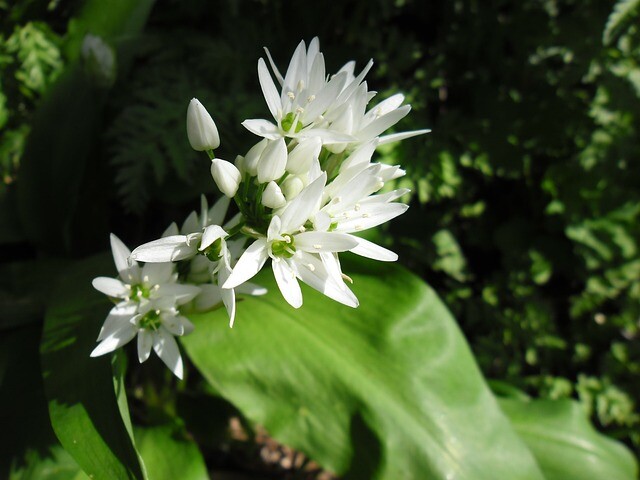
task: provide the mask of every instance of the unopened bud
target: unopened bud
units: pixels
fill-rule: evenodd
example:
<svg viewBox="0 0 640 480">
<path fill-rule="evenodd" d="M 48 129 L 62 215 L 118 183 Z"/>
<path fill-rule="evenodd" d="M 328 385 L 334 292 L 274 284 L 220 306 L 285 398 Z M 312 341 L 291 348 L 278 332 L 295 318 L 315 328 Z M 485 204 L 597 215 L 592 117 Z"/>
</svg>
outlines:
<svg viewBox="0 0 640 480">
<path fill-rule="evenodd" d="M 262 197 L 262 204 L 267 207 L 274 209 L 283 206 L 286 202 L 285 196 L 283 194 L 279 186 L 273 181 L 269 182 L 264 191 Z"/>
<path fill-rule="evenodd" d="M 216 149 L 220 144 L 219 134 L 216 126 L 212 118 L 202 104 L 195 98 L 190 101 L 187 113 L 187 132 L 189 141 L 193 149 L 199 151 L 203 151 Z"/>
<path fill-rule="evenodd" d="M 245 170 L 252 176 L 256 176 L 258 171 L 258 164 L 261 156 L 268 144 L 268 139 L 263 139 L 252 147 L 245 156 L 244 165 Z"/>
<path fill-rule="evenodd" d="M 258 165 L 258 181 L 261 183 L 266 183 L 280 178 L 285 172 L 287 161 L 287 148 L 284 138 L 279 138 L 281 139 L 268 141 L 268 143 L 261 156 Z"/>
<path fill-rule="evenodd" d="M 289 201 L 296 197 L 300 192 L 304 189 L 305 185 L 303 181 L 300 177 L 294 176 L 290 176 L 282 183 L 281 189 L 286 199 Z"/>
<path fill-rule="evenodd" d="M 287 171 L 294 174 L 301 174 L 308 173 L 312 161 L 318 158 L 322 145 L 321 139 L 318 137 L 311 137 L 313 138 L 304 139 L 292 150 L 288 157 L 286 168 Z"/>
<path fill-rule="evenodd" d="M 241 175 L 239 170 L 234 165 L 227 161 L 216 158 L 212 160 L 211 171 L 212 176 L 217 186 L 223 194 L 230 198 L 234 197 L 238 189 L 241 179 Z"/>
</svg>

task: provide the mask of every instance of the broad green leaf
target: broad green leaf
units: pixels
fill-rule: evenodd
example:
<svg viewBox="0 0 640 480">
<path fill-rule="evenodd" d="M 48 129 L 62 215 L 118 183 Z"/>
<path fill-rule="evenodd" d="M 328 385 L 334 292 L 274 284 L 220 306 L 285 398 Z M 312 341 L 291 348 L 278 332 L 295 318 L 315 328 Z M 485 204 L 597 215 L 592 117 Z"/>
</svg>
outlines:
<svg viewBox="0 0 640 480">
<path fill-rule="evenodd" d="M 584 411 L 576 401 L 566 400 L 528 400 L 508 398 L 500 400 L 500 405 L 505 413 L 510 419 L 516 431 L 532 451 L 547 480 L 582 480 L 587 478 L 613 480 L 635 480 L 638 474 L 638 466 L 632 453 L 621 444 L 597 432 L 588 421 Z"/>
<path fill-rule="evenodd" d="M 109 303 L 103 295 L 93 290 L 90 279 L 100 275 L 113 275 L 110 257 L 100 256 L 89 259 L 63 273 L 62 282 L 55 290 L 46 314 L 41 346 L 41 357 L 45 390 L 52 426 L 63 447 L 69 452 L 88 475 L 95 479 L 140 479 L 144 476 L 130 432 L 130 421 L 127 417 L 126 402 L 123 406 L 122 369 L 116 356 L 95 358 L 89 356 L 102 323 L 109 310 Z M 112 362 L 117 374 L 115 380 Z"/>
<path fill-rule="evenodd" d="M 187 480 L 193 480 L 208 479 L 207 469 L 202 456 L 196 444 L 187 438 L 179 428 L 171 425 L 164 425 L 155 427 L 135 429 L 135 440 L 148 472 L 149 480 L 172 480 L 176 479 Z"/>
<path fill-rule="evenodd" d="M 360 301 L 359 309 L 346 308 L 305 287 L 303 308 L 295 310 L 283 301 L 269 271 L 262 274 L 256 280 L 270 289 L 268 296 L 240 301 L 235 327 L 230 330 L 224 309 L 192 317 L 196 331 L 182 340 L 189 356 L 212 386 L 252 421 L 264 425 L 273 438 L 301 450 L 328 469 L 353 478 L 497 479 L 543 479 L 533 457 L 511 428 L 482 377 L 459 328 L 436 294 L 419 279 L 396 265 L 377 266 L 375 270 L 352 266 L 344 269 L 354 280 L 353 288 Z"/>
</svg>

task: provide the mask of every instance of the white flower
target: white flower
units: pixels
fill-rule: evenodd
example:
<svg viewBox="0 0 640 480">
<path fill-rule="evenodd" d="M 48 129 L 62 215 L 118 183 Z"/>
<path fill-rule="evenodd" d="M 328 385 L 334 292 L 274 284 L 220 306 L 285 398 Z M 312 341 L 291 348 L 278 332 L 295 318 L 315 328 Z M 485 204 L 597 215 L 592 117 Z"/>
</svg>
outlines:
<svg viewBox="0 0 640 480">
<path fill-rule="evenodd" d="M 179 315 L 177 306 L 190 302 L 201 291 L 197 286 L 175 284 L 176 278 L 171 264 L 147 264 L 141 268 L 136 264 L 129 265 L 128 260 L 130 253 L 128 249 L 116 236 L 111 234 L 111 243 L 114 260 L 120 279 L 101 277 L 94 279 L 93 287 L 115 299 L 121 300 L 111 310 L 104 323 L 98 338 L 99 343 L 90 356 L 95 357 L 111 352 L 127 343 L 138 334 L 138 353 L 140 363 L 148 358 L 152 346 L 158 355 L 177 377 L 182 378 L 183 370 L 181 357 L 173 335 L 183 335 L 189 333 L 194 328 L 187 319 Z"/>
<path fill-rule="evenodd" d="M 187 114 L 187 133 L 189 141 L 193 149 L 199 151 L 214 150 L 220 145 L 220 141 L 218 131 L 214 121 L 203 105 L 194 97 L 189 104 Z"/>
<path fill-rule="evenodd" d="M 230 198 L 234 197 L 241 181 L 241 174 L 238 168 L 230 162 L 216 158 L 213 158 L 211 166 L 211 174 L 217 186 L 223 194 Z"/>
<path fill-rule="evenodd" d="M 345 89 L 351 89 L 351 84 L 347 84 L 348 76 L 346 72 L 335 75 L 327 82 L 323 55 L 319 50 L 319 40 L 315 38 L 311 41 L 307 51 L 304 41 L 300 42 L 293 55 L 285 76 L 283 77 L 273 63 L 267 49 L 267 54 L 273 70 L 281 86 L 281 90 L 279 94 L 262 57 L 258 62 L 258 75 L 261 88 L 269 109 L 277 124 L 261 119 L 244 120 L 243 125 L 251 132 L 268 139 L 274 140 L 282 137 L 301 138 L 314 136 L 322 138 L 323 142 L 348 142 L 354 139 L 350 136 L 322 128 L 316 128 L 316 123 L 323 120 L 322 114 L 334 104 Z M 359 84 L 362 80 L 363 75 L 352 81 Z"/>
<path fill-rule="evenodd" d="M 322 174 L 288 204 L 280 216 L 274 215 L 270 223 L 266 237 L 259 238 L 243 253 L 226 282 L 222 285 L 223 289 L 233 288 L 247 281 L 260 271 L 267 259 L 271 258 L 273 272 L 279 288 L 285 299 L 295 308 L 302 306 L 302 296 L 298 279 L 333 299 L 351 307 L 356 307 L 358 303 L 356 298 L 343 282 L 340 273 L 327 270 L 317 254 L 345 251 L 357 246 L 357 241 L 344 234 L 332 232 L 306 231 L 305 224 L 317 212 L 326 180 L 326 175 Z"/>
</svg>

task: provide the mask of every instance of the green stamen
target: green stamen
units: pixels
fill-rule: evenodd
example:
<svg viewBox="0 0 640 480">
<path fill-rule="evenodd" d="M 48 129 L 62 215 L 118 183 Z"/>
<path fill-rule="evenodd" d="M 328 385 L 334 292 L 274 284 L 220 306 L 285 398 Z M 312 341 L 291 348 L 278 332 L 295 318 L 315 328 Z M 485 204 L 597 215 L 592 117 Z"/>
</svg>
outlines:
<svg viewBox="0 0 640 480">
<path fill-rule="evenodd" d="M 291 129 L 296 116 L 293 112 L 288 112 L 282 120 L 281 124 L 283 131 L 289 132 Z M 294 132 L 296 133 L 300 132 L 303 127 L 302 123 L 298 120 L 295 125 L 295 129 Z"/>
<path fill-rule="evenodd" d="M 143 329 L 150 330 L 156 330 L 160 327 L 161 323 L 159 311 L 150 311 L 142 317 L 139 321 L 139 327 Z"/>
<path fill-rule="evenodd" d="M 271 248 L 273 255 L 280 257 L 291 258 L 295 253 L 295 249 L 293 236 L 284 234 L 284 240 L 278 241 L 272 243 Z"/>
</svg>

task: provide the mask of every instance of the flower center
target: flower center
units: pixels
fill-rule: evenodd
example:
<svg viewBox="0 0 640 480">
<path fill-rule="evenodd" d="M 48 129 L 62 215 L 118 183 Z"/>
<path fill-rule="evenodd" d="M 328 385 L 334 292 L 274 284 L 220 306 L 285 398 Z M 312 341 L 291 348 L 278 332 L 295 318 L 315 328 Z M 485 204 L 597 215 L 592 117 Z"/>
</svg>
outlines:
<svg viewBox="0 0 640 480">
<path fill-rule="evenodd" d="M 131 286 L 131 299 L 138 302 L 142 298 L 148 299 L 150 295 L 150 289 L 146 287 L 142 284 L 135 284 Z"/>
<path fill-rule="evenodd" d="M 216 240 L 203 251 L 203 254 L 212 262 L 218 261 L 221 255 L 222 245 L 222 238 L 219 238 Z"/>
<path fill-rule="evenodd" d="M 290 131 L 295 121 L 295 127 L 294 132 L 296 133 L 300 132 L 303 127 L 302 123 L 295 117 L 299 117 L 299 113 L 297 116 L 294 112 L 288 112 L 284 117 L 281 123 L 282 129 L 286 132 Z"/>
<path fill-rule="evenodd" d="M 146 330 L 156 330 L 160 327 L 161 323 L 160 316 L 160 310 L 154 310 L 156 311 L 151 311 L 145 314 L 139 321 L 139 327 Z"/>
<path fill-rule="evenodd" d="M 295 253 L 294 239 L 293 236 L 286 234 L 283 235 L 283 240 L 273 242 L 271 245 L 271 251 L 274 256 L 289 258 L 293 257 Z"/>
</svg>

